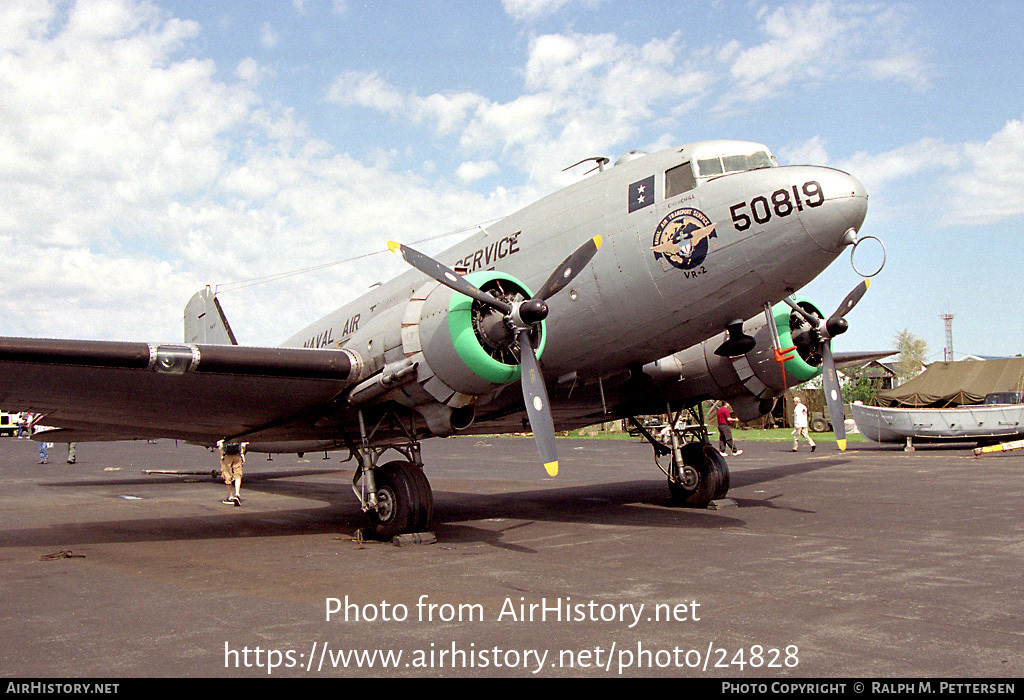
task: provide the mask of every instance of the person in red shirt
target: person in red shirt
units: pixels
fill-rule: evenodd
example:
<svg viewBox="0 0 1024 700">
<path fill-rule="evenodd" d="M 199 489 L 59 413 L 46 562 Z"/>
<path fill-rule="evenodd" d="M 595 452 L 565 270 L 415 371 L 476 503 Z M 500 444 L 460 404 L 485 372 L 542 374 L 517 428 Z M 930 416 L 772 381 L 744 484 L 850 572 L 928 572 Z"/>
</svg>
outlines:
<svg viewBox="0 0 1024 700">
<path fill-rule="evenodd" d="M 738 455 L 742 454 L 742 450 L 737 450 L 732 437 L 731 423 L 738 423 L 738 419 L 731 415 L 731 405 L 726 402 L 716 410 L 719 435 L 720 453 L 724 456 L 728 454 L 726 448 L 732 449 L 732 455 Z"/>
</svg>

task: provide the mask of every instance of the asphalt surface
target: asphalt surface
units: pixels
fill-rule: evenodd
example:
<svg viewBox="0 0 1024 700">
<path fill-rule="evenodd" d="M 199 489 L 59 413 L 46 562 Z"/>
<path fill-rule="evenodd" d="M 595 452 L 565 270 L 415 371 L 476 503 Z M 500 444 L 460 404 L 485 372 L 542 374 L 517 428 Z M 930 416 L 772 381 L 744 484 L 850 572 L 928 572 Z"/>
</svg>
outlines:
<svg viewBox="0 0 1024 700">
<path fill-rule="evenodd" d="M 843 454 L 833 444 L 793 454 L 786 444 L 749 442 L 737 431 L 743 455 L 729 458 L 734 504 L 714 511 L 673 508 L 648 446 L 631 441 L 559 440 L 561 474 L 548 479 L 529 439 L 476 437 L 425 442 L 426 471 L 434 490 L 436 543 L 407 546 L 362 542 L 354 538 L 363 521 L 350 487 L 352 464 L 318 454 L 247 458 L 242 507 L 223 506 L 224 486 L 206 476 L 143 476 L 143 468 L 211 472 L 217 461 L 207 450 L 166 441 L 78 445 L 78 463 L 68 466 L 64 444 L 50 450 L 50 464 L 39 465 L 34 442 L 0 438 L 0 572 L 2 601 L 0 675 L 7 677 L 187 677 L 464 676 L 557 677 L 682 676 L 786 679 L 872 677 L 1020 678 L 1024 672 L 1024 450 L 975 459 L 969 449 L 922 448 L 913 453 L 856 442 Z"/>
</svg>

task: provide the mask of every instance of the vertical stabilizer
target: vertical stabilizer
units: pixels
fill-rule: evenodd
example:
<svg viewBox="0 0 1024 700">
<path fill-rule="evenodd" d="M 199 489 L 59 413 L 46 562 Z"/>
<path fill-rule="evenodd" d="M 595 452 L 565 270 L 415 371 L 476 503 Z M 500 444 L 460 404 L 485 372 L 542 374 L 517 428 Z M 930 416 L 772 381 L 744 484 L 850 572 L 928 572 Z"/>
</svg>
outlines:
<svg viewBox="0 0 1024 700">
<path fill-rule="evenodd" d="M 194 344 L 211 344 L 238 345 L 218 300 L 209 285 L 195 294 L 186 305 L 184 315 L 184 342 Z"/>
</svg>

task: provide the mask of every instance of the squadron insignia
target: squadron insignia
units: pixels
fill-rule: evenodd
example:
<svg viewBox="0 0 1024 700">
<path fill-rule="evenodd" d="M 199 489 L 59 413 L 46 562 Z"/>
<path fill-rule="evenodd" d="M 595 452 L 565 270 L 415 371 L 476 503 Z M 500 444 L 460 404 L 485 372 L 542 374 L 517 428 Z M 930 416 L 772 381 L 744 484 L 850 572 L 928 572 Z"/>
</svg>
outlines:
<svg viewBox="0 0 1024 700">
<path fill-rule="evenodd" d="M 667 271 L 670 265 L 678 269 L 691 270 L 702 264 L 706 258 L 710 248 L 710 239 L 717 238 L 715 226 L 707 216 L 697 209 L 689 208 L 680 208 L 670 213 L 660 222 L 655 231 L 651 249 Z"/>
</svg>

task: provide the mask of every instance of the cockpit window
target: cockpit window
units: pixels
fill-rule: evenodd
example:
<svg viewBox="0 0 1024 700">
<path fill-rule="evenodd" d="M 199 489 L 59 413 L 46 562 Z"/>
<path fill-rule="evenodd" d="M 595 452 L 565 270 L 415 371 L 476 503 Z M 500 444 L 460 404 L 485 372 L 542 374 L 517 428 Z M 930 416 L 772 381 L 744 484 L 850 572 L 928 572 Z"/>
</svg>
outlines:
<svg viewBox="0 0 1024 700">
<path fill-rule="evenodd" d="M 723 159 L 724 168 L 725 172 L 741 172 L 747 170 L 748 161 L 747 156 L 741 155 L 733 155 L 729 156 L 724 156 Z"/>
<path fill-rule="evenodd" d="M 707 177 L 726 173 L 737 172 L 773 167 L 775 164 L 766 151 L 759 151 L 748 155 L 727 155 L 719 157 L 698 160 L 698 168 L 700 177 Z"/>
<path fill-rule="evenodd" d="M 665 172 L 665 198 L 667 199 L 682 193 L 693 189 L 696 185 L 696 180 L 690 162 L 686 162 Z"/>
<path fill-rule="evenodd" d="M 757 169 L 773 167 L 775 164 L 768 154 L 762 150 L 749 156 L 748 157 L 748 169 Z"/>
<path fill-rule="evenodd" d="M 699 175 L 703 177 L 720 174 L 724 173 L 720 157 L 714 157 L 716 158 L 698 160 Z"/>
</svg>

